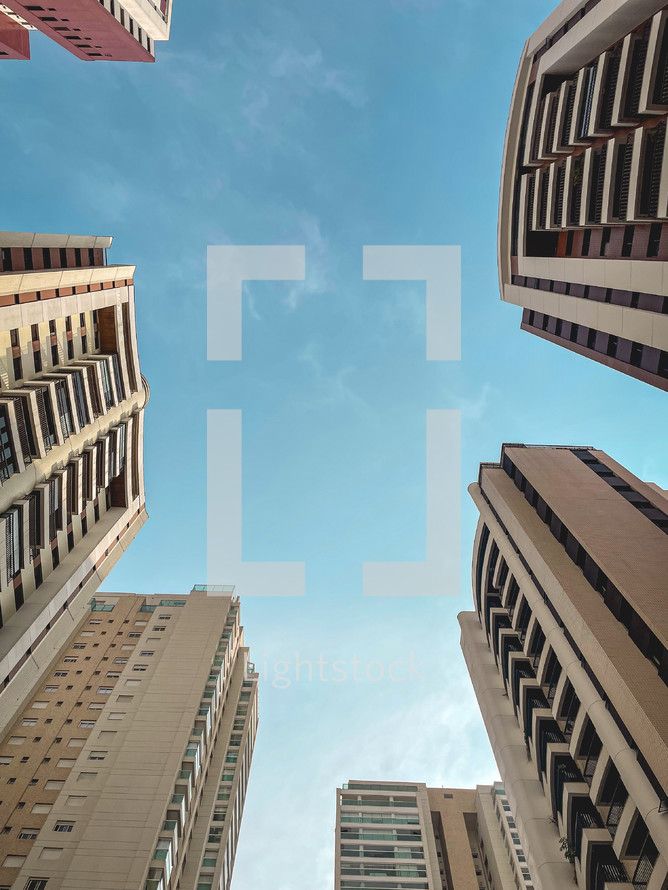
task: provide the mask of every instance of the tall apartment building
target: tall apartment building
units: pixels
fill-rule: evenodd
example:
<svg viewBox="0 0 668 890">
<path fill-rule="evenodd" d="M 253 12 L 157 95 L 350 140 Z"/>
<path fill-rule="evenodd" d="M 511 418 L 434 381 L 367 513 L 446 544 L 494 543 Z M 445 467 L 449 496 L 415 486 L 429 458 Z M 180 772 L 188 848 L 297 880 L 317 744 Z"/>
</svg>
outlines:
<svg viewBox="0 0 668 890">
<path fill-rule="evenodd" d="M 499 276 L 502 299 L 523 307 L 521 329 L 668 391 L 668 143 L 665 124 L 668 111 L 668 8 L 659 0 L 564 0 L 526 42 L 517 74 L 506 135 L 501 184 L 498 235 Z"/>
<path fill-rule="evenodd" d="M 187 596 L 108 594 L 93 597 L 76 627 L 25 695 L 12 720 L 4 726 L 0 750 L 0 884 L 3 890 L 173 890 L 229 889 L 256 731 L 258 675 L 250 663 L 233 589 L 198 586 Z"/>
<path fill-rule="evenodd" d="M 424 783 L 404 783 L 352 781 L 337 789 L 335 890 L 508 890 L 534 890 L 508 800 L 501 783 L 469 789 L 428 788 Z"/>
<path fill-rule="evenodd" d="M 0 726 L 70 634 L 91 597 L 146 520 L 143 468 L 143 413 L 150 391 L 140 372 L 134 314 L 133 266 L 107 265 L 105 256 L 112 239 L 0 232 L 0 542 Z"/>
<path fill-rule="evenodd" d="M 18 0 L 4 0 L 0 5 L 0 59 L 26 60 L 30 58 L 29 31 L 39 30 L 80 59 L 86 61 L 123 61 L 154 62 L 154 41 L 169 40 L 172 0 L 84 0 L 48 0 L 56 5 L 48 7 Z"/>
<path fill-rule="evenodd" d="M 464 656 L 537 890 L 559 890 L 572 885 L 574 871 L 580 887 L 594 890 L 667 890 L 668 876 L 668 493 L 639 479 L 603 452 L 588 448 L 504 445 L 499 464 L 481 464 L 478 482 L 469 489 L 480 515 L 473 552 L 473 586 L 476 611 L 459 615 Z"/>
</svg>

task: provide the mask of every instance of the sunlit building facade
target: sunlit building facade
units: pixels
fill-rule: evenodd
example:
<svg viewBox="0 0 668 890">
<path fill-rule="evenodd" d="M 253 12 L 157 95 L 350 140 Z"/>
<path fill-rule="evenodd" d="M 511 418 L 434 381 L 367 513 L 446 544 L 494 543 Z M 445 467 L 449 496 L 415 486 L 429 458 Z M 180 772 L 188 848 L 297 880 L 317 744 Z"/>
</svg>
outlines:
<svg viewBox="0 0 668 890">
<path fill-rule="evenodd" d="M 239 603 L 231 588 L 197 587 L 186 596 L 103 594 L 92 597 L 74 630 L 26 692 L 12 721 L 4 727 L 0 748 L 0 887 L 24 890 L 118 890 L 122 887 L 156 890 L 229 889 L 257 727 L 257 680 L 239 621 Z"/>
<path fill-rule="evenodd" d="M 143 466 L 143 412 L 150 393 L 139 367 L 134 307 L 133 267 L 106 263 L 111 238 L 2 232 L 0 240 L 0 541 L 0 731 L 19 701 L 79 621 L 87 603 L 146 520 Z"/>
<path fill-rule="evenodd" d="M 351 781 L 337 790 L 335 890 L 501 890 L 534 890 L 504 788 L 499 784 L 468 789 L 429 788 L 423 783 L 404 783 Z"/>
<path fill-rule="evenodd" d="M 639 479 L 603 452 L 592 448 L 504 445 L 499 463 L 481 464 L 478 481 L 469 488 L 480 515 L 473 552 L 473 586 L 476 611 L 459 615 L 464 656 L 536 888 L 559 890 L 576 882 L 584 890 L 667 890 L 668 880 L 668 494 L 655 485 Z"/>
</svg>

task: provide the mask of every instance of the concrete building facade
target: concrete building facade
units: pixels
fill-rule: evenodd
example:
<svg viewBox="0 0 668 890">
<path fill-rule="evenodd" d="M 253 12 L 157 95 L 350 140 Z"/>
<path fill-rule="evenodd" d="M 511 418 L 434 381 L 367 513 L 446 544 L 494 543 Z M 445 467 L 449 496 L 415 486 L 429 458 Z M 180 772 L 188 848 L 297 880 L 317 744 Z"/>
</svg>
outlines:
<svg viewBox="0 0 668 890">
<path fill-rule="evenodd" d="M 335 873 L 335 890 L 509 890 L 534 890 L 505 791 L 500 784 L 467 789 L 428 788 L 424 783 L 378 782 L 351 781 L 337 790 Z"/>
<path fill-rule="evenodd" d="M 576 882 L 587 890 L 665 890 L 668 886 L 668 632 L 668 496 L 656 486 L 642 481 L 601 451 L 591 448 L 503 445 L 500 463 L 481 465 L 478 482 L 469 489 L 480 514 L 473 555 L 474 612 L 461 614 L 462 648 L 492 746 L 526 852 L 532 880 L 539 890 L 557 890 Z"/>
<path fill-rule="evenodd" d="M 18 0 L 5 0 L 0 5 L 0 60 L 26 60 L 30 58 L 29 31 L 39 30 L 78 58 L 85 61 L 130 61 L 155 62 L 155 41 L 169 40 L 172 0 L 78 0 L 48 0 L 55 5 L 46 7 Z"/>
<path fill-rule="evenodd" d="M 12 719 L 4 725 L 0 747 L 0 887 L 15 890 L 138 890 L 229 889 L 257 726 L 257 675 L 244 645 L 238 603 L 231 588 L 196 587 L 188 596 L 106 594 L 93 597 L 72 633 L 25 694 Z"/>
<path fill-rule="evenodd" d="M 83 237 L 2 232 L 0 236 L 0 541 L 0 727 L 79 621 L 88 601 L 146 520 L 143 467 L 143 412 L 150 393 L 139 367 L 134 307 L 133 266 L 107 265 L 105 256 L 112 238 Z"/>
<path fill-rule="evenodd" d="M 521 329 L 668 391 L 668 141 L 665 136 L 668 107 L 668 9 L 661 0 L 564 0 L 526 42 L 517 74 L 507 128 L 502 171 L 498 234 L 498 259 L 502 300 L 523 306 Z"/>
</svg>

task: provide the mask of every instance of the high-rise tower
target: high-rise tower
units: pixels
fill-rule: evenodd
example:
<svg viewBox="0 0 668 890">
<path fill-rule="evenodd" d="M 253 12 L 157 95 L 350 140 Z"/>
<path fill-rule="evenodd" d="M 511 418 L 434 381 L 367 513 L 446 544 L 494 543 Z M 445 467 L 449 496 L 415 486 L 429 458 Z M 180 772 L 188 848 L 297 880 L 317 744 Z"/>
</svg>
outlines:
<svg viewBox="0 0 668 890">
<path fill-rule="evenodd" d="M 498 258 L 502 300 L 523 306 L 522 329 L 668 391 L 668 141 L 665 134 L 668 109 L 668 8 L 659 0 L 564 0 L 526 42 L 517 74 L 506 135 L 502 173 L 498 234 Z"/>
<path fill-rule="evenodd" d="M 478 482 L 469 488 L 480 515 L 473 553 L 473 584 L 476 612 L 460 614 L 464 655 L 537 889 L 560 890 L 572 883 L 574 869 L 579 885 L 588 890 L 666 890 L 668 880 L 668 496 L 655 485 L 643 482 L 603 452 L 591 448 L 504 445 L 499 464 L 481 464 Z"/>
<path fill-rule="evenodd" d="M 31 890 L 118 890 L 229 889 L 257 727 L 257 675 L 244 645 L 238 603 L 231 588 L 197 586 L 189 596 L 106 594 L 93 597 L 72 632 L 25 693 L 12 719 L 3 725 L 0 746 L 0 885 Z"/>
<path fill-rule="evenodd" d="M 72 631 L 90 599 L 146 519 L 143 468 L 143 412 L 150 393 L 139 367 L 134 308 L 133 266 L 108 265 L 105 257 L 112 238 L 63 236 L 0 232 L 0 443 L 0 571 L 0 718 L 5 719 Z"/>
<path fill-rule="evenodd" d="M 534 890 L 505 791 L 500 784 L 467 789 L 428 788 L 424 783 L 372 782 L 351 781 L 337 791 L 335 890 L 508 890 Z"/>
<path fill-rule="evenodd" d="M 172 0 L 73 0 L 48 0 L 54 4 L 50 7 L 28 3 L 23 0 L 4 0 L 0 5 L 0 59 L 14 59 L 25 60 L 30 58 L 29 31 L 39 30 L 83 61 L 131 61 L 154 62 L 154 41 L 169 40 Z"/>
</svg>

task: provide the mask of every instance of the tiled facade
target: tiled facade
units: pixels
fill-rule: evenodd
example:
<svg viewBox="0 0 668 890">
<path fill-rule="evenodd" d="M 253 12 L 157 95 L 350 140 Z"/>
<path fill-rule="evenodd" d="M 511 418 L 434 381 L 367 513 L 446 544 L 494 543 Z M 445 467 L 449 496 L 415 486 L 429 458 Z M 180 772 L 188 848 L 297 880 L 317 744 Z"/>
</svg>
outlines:
<svg viewBox="0 0 668 890">
<path fill-rule="evenodd" d="M 5 0 L 0 6 L 0 59 L 30 59 L 29 30 L 39 30 L 83 61 L 131 61 L 154 62 L 154 41 L 167 40 L 169 36 L 172 0 L 80 0 L 49 0 L 54 6 L 40 6 L 20 0 Z"/>
<path fill-rule="evenodd" d="M 537 888 L 556 890 L 572 883 L 574 870 L 579 885 L 588 890 L 665 890 L 668 883 L 668 616 L 665 608 L 668 573 L 668 496 L 655 485 L 641 481 L 603 452 L 589 448 L 505 446 L 498 464 L 482 464 L 478 482 L 469 488 L 480 515 L 473 556 L 473 583 L 476 612 L 460 614 L 463 651 L 497 762 L 526 848 L 529 868 Z"/>
<path fill-rule="evenodd" d="M 503 164 L 498 237 L 499 272 L 502 299 L 523 307 L 522 329 L 668 391 L 668 141 L 665 136 L 668 107 L 668 8 L 658 0 L 564 0 L 526 43 L 517 74 L 507 130 Z"/>
<path fill-rule="evenodd" d="M 187 596 L 107 594 L 94 597 L 70 637 L 42 672 L 0 741 L 0 886 L 34 890 L 119 890 L 133 888 L 153 890 L 229 889 L 257 725 L 257 676 L 244 646 L 238 600 L 200 587 Z"/>
<path fill-rule="evenodd" d="M 26 690 L 67 637 L 91 597 L 146 520 L 143 469 L 143 412 L 150 392 L 139 368 L 134 310 L 133 266 L 106 265 L 106 251 L 112 239 L 0 232 L 0 536 L 4 543 L 0 553 L 0 732 L 8 722 Z"/>
<path fill-rule="evenodd" d="M 514 838 L 514 822 L 504 790 L 500 785 L 480 786 L 474 790 L 431 788 L 422 783 L 403 783 L 351 781 L 337 790 L 335 874 L 335 890 L 500 890 L 533 890 L 521 845 Z"/>
</svg>

